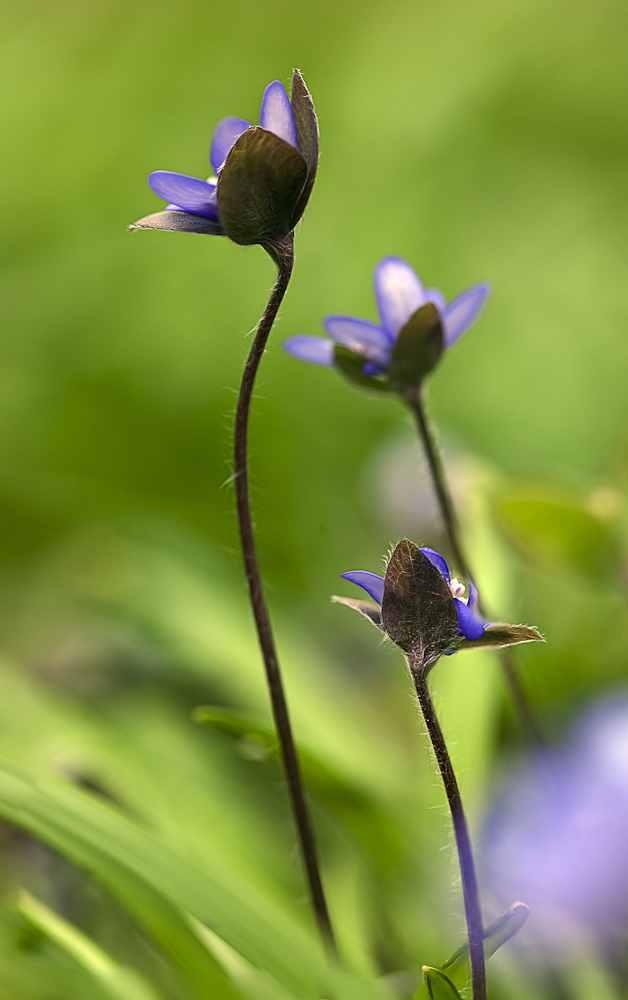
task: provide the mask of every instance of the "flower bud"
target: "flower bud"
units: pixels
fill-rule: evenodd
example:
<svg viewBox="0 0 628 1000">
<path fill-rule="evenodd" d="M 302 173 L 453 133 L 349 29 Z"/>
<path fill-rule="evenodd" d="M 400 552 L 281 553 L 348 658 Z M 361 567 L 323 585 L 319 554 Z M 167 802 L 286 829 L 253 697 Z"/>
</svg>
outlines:
<svg viewBox="0 0 628 1000">
<path fill-rule="evenodd" d="M 335 596 L 334 600 L 347 605 L 366 617 L 403 651 L 413 671 L 427 672 L 442 655 L 447 655 L 461 648 L 501 647 L 531 641 L 544 641 L 543 636 L 530 626 L 484 622 L 477 612 L 478 594 L 473 582 L 469 582 L 469 601 L 461 600 L 460 591 L 466 589 L 456 580 L 452 581 L 446 561 L 440 554 L 428 547 L 420 548 L 406 538 L 396 546 L 389 560 L 385 578 L 364 570 L 351 571 L 341 576 L 364 589 L 376 603 Z"/>
</svg>

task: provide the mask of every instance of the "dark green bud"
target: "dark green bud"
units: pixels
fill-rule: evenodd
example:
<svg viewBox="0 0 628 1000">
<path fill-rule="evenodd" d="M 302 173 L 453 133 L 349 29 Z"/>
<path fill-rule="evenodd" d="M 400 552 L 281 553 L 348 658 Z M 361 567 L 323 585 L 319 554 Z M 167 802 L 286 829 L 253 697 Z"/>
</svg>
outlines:
<svg viewBox="0 0 628 1000">
<path fill-rule="evenodd" d="M 365 363 L 364 357 L 338 344 L 334 344 L 334 357 L 335 365 L 346 378 L 359 385 L 383 392 L 392 391 L 387 382 L 377 377 L 365 375 L 363 371 Z"/>
<path fill-rule="evenodd" d="M 231 148 L 218 179 L 217 194 L 219 219 L 224 232 L 234 242 L 241 245 L 260 244 L 265 247 L 271 247 L 282 242 L 293 229 L 299 217 L 299 206 L 308 175 L 306 162 L 298 150 L 271 132 L 255 126 L 243 133 Z"/>
<path fill-rule="evenodd" d="M 441 573 L 413 542 L 405 539 L 397 545 L 389 561 L 384 580 L 384 594 L 382 604 L 382 627 L 387 636 L 418 664 L 427 669 L 437 661 L 441 655 L 456 646 L 458 634 L 458 620 L 454 600 L 448 584 Z"/>
<path fill-rule="evenodd" d="M 401 329 L 394 346 L 389 367 L 390 386 L 397 391 L 402 391 L 419 386 L 423 380 L 436 366 L 444 350 L 442 325 L 438 310 L 433 303 L 429 302 L 422 306 L 415 312 Z"/>
</svg>

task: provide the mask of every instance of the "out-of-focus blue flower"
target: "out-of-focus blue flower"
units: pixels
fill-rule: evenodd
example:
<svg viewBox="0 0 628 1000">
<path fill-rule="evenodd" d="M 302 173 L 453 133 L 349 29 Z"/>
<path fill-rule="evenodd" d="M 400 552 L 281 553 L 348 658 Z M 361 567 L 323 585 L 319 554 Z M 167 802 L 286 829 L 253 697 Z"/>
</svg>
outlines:
<svg viewBox="0 0 628 1000">
<path fill-rule="evenodd" d="M 434 550 L 423 546 L 420 550 L 439 571 L 449 585 L 455 605 L 460 635 L 469 641 L 477 641 L 483 636 L 487 628 L 487 624 L 481 620 L 476 611 L 478 596 L 477 590 L 473 584 L 469 582 L 469 592 L 468 601 L 461 600 L 461 596 L 466 588 L 457 580 L 451 578 L 448 566 L 444 558 Z M 359 570 L 341 574 L 342 578 L 346 579 L 364 589 L 375 602 L 381 606 L 384 593 L 384 578 L 368 571 Z"/>
<path fill-rule="evenodd" d="M 287 339 L 283 346 L 288 353 L 301 360 L 320 365 L 333 366 L 335 362 L 335 343 L 364 358 L 363 375 L 376 376 L 386 372 L 399 333 L 417 310 L 430 301 L 439 312 L 443 329 L 443 348 L 451 347 L 478 318 L 490 291 L 490 285 L 483 283 L 472 286 L 447 304 L 442 292 L 436 289 L 426 289 L 410 264 L 400 257 L 388 256 L 377 264 L 374 274 L 374 288 L 381 324 L 349 316 L 333 315 L 325 318 L 322 324 L 332 340 L 310 335 L 296 335 Z"/>
<path fill-rule="evenodd" d="M 241 118 L 231 116 L 221 120 L 215 130 L 210 149 L 210 159 L 215 175 L 205 180 L 170 171 L 158 170 L 149 175 L 148 182 L 152 190 L 170 203 L 165 210 L 184 211 L 218 220 L 218 208 L 216 192 L 218 177 L 230 150 L 240 136 L 251 127 L 251 123 Z M 266 87 L 262 100 L 259 124 L 262 128 L 273 133 L 292 146 L 297 147 L 297 130 L 290 100 L 282 82 L 274 81 Z"/>
<path fill-rule="evenodd" d="M 576 725 L 574 738 L 562 749 L 544 755 L 509 780 L 506 791 L 495 802 L 486 825 L 481 853 L 484 882 L 498 901 L 514 894 L 530 905 L 531 915 L 527 933 L 533 936 L 535 948 L 543 947 L 553 954 L 581 949 L 583 931 L 610 950 L 615 944 L 624 949 L 628 933 L 628 698 L 624 696 L 596 707 Z"/>
</svg>

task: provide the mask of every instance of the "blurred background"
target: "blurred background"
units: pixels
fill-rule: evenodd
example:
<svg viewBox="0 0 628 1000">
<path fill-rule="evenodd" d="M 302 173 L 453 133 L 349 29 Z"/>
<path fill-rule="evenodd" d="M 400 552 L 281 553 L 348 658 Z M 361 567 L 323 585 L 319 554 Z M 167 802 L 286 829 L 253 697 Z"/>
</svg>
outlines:
<svg viewBox="0 0 628 1000">
<path fill-rule="evenodd" d="M 360 393 L 332 372 L 298 363 L 280 350 L 284 336 L 317 332 L 326 313 L 344 313 L 376 320 L 371 273 L 383 255 L 400 254 L 450 298 L 480 280 L 494 288 L 481 322 L 448 354 L 430 382 L 429 398 L 479 582 L 496 617 L 540 627 L 548 644 L 515 652 L 517 664 L 548 744 L 562 745 L 592 703 L 619 697 L 628 684 L 628 281 L 628 7 L 620 0 L 394 0 L 390 3 L 256 2 L 25 0 L 2 13 L 2 331 L 0 346 L 0 755 L 62 778 L 133 817 L 186 857 L 249 887 L 306 927 L 310 917 L 279 767 L 251 728 L 201 727 L 190 719 L 196 705 L 216 705 L 267 725 L 268 707 L 240 564 L 230 476 L 230 437 L 240 369 L 275 275 L 260 248 L 242 249 L 220 238 L 126 230 L 131 222 L 163 206 L 145 181 L 158 168 L 207 177 L 211 131 L 225 114 L 256 121 L 264 85 L 299 66 L 316 103 L 321 129 L 321 170 L 297 239 L 296 271 L 262 368 L 251 425 L 252 478 L 259 547 L 298 739 L 320 767 L 312 794 L 325 877 L 343 951 L 357 968 L 386 981 L 393 997 L 413 996 L 423 963 L 438 964 L 464 939 L 460 897 L 444 806 L 398 655 L 382 646 L 368 624 L 328 600 L 334 591 L 357 597 L 339 575 L 352 568 L 379 571 L 390 544 L 405 535 L 446 551 L 411 421 L 396 400 Z M 2 831 L 5 906 L 0 927 L 0 998 L 100 998 L 99 985 L 55 944 L 26 935 L 13 906 L 17 885 L 26 887 L 147 978 L 163 999 L 196 995 L 106 892 L 38 841 L 8 825 Z M 433 684 L 478 840 L 498 791 L 513 782 L 528 753 L 494 656 L 480 651 L 460 654 L 436 668 Z M 588 919 L 578 910 L 577 929 L 541 958 L 532 914 L 523 951 L 512 942 L 494 962 L 493 996 L 614 997 L 626 994 L 624 914 L 588 950 L 580 946 Z M 510 902 L 487 874 L 484 885 L 487 920 Z M 616 874 L 628 894 L 628 856 L 619 851 Z M 576 857 L 569 877 L 588 864 Z"/>
</svg>

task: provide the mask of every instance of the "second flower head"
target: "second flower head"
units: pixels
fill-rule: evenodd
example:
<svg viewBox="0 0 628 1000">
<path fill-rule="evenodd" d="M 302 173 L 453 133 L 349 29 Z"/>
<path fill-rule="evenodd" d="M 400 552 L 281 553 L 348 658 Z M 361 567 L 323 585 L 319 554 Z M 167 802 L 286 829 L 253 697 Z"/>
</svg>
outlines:
<svg viewBox="0 0 628 1000">
<path fill-rule="evenodd" d="M 374 271 L 374 289 L 380 320 L 379 324 L 364 319 L 343 315 L 328 315 L 322 323 L 330 339 L 308 335 L 295 335 L 284 342 L 284 349 L 295 358 L 319 365 L 340 368 L 344 373 L 373 388 L 396 390 L 403 387 L 407 379 L 418 380 L 434 367 L 443 351 L 453 345 L 479 317 L 490 291 L 488 283 L 475 284 L 448 303 L 440 290 L 424 287 L 419 277 L 409 263 L 400 257 L 388 256 L 379 262 Z"/>
</svg>

